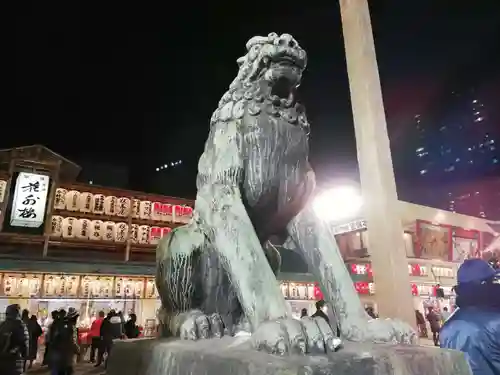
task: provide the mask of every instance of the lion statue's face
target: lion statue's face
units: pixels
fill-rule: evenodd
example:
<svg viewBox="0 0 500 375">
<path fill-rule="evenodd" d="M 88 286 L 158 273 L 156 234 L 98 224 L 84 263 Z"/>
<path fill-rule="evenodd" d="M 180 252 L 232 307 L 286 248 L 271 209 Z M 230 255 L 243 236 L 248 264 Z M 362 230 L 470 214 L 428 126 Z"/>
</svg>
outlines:
<svg viewBox="0 0 500 375">
<path fill-rule="evenodd" d="M 302 75 L 307 63 L 307 54 L 299 45 L 297 41 L 289 34 L 283 34 L 279 36 L 275 33 L 271 33 L 266 37 L 257 36 L 250 39 L 246 44 L 247 54 L 237 60 L 240 67 L 238 75 L 229 88 L 233 88 L 254 83 L 255 81 L 264 80 L 269 83 L 273 94 L 282 97 L 287 97 L 300 83 Z"/>
</svg>

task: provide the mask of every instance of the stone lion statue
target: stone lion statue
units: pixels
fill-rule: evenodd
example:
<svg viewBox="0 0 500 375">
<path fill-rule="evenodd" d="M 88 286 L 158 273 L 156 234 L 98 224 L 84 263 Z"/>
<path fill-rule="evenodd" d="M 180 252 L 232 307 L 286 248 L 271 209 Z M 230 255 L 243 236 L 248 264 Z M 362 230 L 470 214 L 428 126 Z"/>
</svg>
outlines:
<svg viewBox="0 0 500 375">
<path fill-rule="evenodd" d="M 323 352 L 336 349 L 339 343 L 332 328 L 321 318 L 296 320 L 291 318 L 290 309 L 283 296 L 276 278 L 280 263 L 279 254 L 273 245 L 278 244 L 301 254 L 321 286 L 326 299 L 338 322 L 342 339 L 354 341 L 411 343 L 416 339 L 415 332 L 403 322 L 369 318 L 361 304 L 334 238 L 325 224 L 317 218 L 308 204 L 315 187 L 315 176 L 308 161 L 308 143 L 309 125 L 304 108 L 295 98 L 307 61 L 307 55 L 291 35 L 270 33 L 267 37 L 253 37 L 246 44 L 247 54 L 238 59 L 239 72 L 212 115 L 210 133 L 198 165 L 197 194 L 193 218 L 189 224 L 175 229 L 161 241 L 157 249 L 157 285 L 162 303 L 161 318 L 165 334 L 193 340 L 245 334 L 253 347 L 276 354 Z"/>
</svg>

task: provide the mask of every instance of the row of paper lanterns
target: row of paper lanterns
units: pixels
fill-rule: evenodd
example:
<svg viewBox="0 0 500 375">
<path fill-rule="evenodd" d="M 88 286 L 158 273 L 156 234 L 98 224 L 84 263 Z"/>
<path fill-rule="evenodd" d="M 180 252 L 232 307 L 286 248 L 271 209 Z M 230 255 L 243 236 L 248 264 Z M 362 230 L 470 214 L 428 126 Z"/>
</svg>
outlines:
<svg viewBox="0 0 500 375">
<path fill-rule="evenodd" d="M 91 240 L 92 241 L 126 242 L 129 237 L 132 243 L 141 244 L 158 244 L 159 240 L 165 235 L 171 232 L 171 228 L 155 226 L 132 224 L 130 226 L 124 222 L 118 222 L 73 218 L 75 217 L 65 217 L 54 215 L 51 221 L 51 238 Z"/>
<path fill-rule="evenodd" d="M 191 219 L 193 212 L 192 207 L 185 205 L 175 205 L 159 202 L 155 202 L 124 197 L 108 196 L 101 194 L 93 194 L 89 192 L 81 192 L 74 190 L 68 190 L 61 188 L 57 188 L 53 205 L 55 210 L 65 210 L 74 212 L 91 213 L 99 215 L 116 216 L 125 218 L 132 214 L 133 218 L 158 221 L 170 222 L 187 223 Z"/>
<path fill-rule="evenodd" d="M 154 278 L 110 276 L 99 277 L 95 276 L 36 274 L 27 274 L 10 273 L 6 274 L 0 274 L 0 280 L 3 280 L 3 295 L 10 297 L 39 297 L 42 291 L 43 297 L 51 297 L 55 296 L 64 297 L 95 297 L 100 298 L 113 297 L 128 298 L 126 297 L 145 298 L 158 298 L 158 293 Z"/>
</svg>

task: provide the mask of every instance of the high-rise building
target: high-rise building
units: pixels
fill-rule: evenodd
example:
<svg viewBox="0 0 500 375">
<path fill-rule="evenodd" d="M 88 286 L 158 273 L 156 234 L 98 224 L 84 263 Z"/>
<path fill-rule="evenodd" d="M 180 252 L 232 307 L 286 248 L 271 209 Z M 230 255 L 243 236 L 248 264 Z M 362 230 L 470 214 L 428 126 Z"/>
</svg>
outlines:
<svg viewBox="0 0 500 375">
<path fill-rule="evenodd" d="M 416 203 L 474 216 L 493 219 L 500 219 L 500 149 L 497 143 L 500 139 L 500 128 L 480 96 L 473 90 L 452 93 L 436 106 L 436 110 L 414 115 L 412 123 L 400 144 L 393 145 L 394 159 L 400 199 Z"/>
</svg>

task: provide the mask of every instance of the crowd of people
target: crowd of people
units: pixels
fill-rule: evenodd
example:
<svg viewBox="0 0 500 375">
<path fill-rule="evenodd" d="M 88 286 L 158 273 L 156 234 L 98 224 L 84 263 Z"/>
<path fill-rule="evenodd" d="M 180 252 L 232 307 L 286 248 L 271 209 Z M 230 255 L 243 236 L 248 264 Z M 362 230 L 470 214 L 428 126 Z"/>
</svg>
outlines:
<svg viewBox="0 0 500 375">
<path fill-rule="evenodd" d="M 479 259 L 471 259 L 465 261 L 459 269 L 457 276 L 457 284 L 455 288 L 456 300 L 453 313 L 445 306 L 440 313 L 435 311 L 434 307 L 428 306 L 425 317 L 419 310 L 415 310 L 417 325 L 421 337 L 429 337 L 427 326 L 428 322 L 434 344 L 442 348 L 458 350 L 464 353 L 474 375 L 500 375 L 500 270 L 492 267 L 489 263 Z M 324 318 L 330 325 L 330 320 L 326 313 L 326 301 L 317 301 L 316 306 L 316 312 L 311 316 Z M 367 307 L 366 312 L 373 320 L 378 318 L 371 307 Z M 301 318 L 308 316 L 307 308 L 301 311 Z"/>
<path fill-rule="evenodd" d="M 106 316 L 103 311 L 99 312 L 98 317 L 92 324 L 89 335 L 88 343 L 79 343 L 77 323 L 79 315 L 75 308 L 69 308 L 67 312 L 63 310 L 51 312 L 52 322 L 45 333 L 45 350 L 42 364 L 49 367 L 52 375 L 72 375 L 74 362 L 82 355 L 83 348 L 90 345 L 90 360 L 97 367 L 105 365 L 113 346 L 113 339 L 138 338 L 140 331 L 136 323 L 137 319 L 136 314 L 131 314 L 129 319 L 125 324 L 123 315 L 112 310 Z M 31 368 L 37 357 L 39 338 L 43 335 L 43 331 L 34 314 L 30 318 L 28 309 L 21 312 L 19 305 L 9 305 L 6 310 L 6 320 L 0 324 L 0 367 L 2 375 L 21 375 Z"/>
<path fill-rule="evenodd" d="M 432 336 L 432 339 L 435 346 L 439 346 L 439 333 L 441 328 L 451 314 L 445 305 L 440 313 L 432 306 L 428 306 L 425 317 L 419 310 L 415 309 L 416 321 L 420 338 L 429 338 L 429 331 L 427 327 L 427 322 L 429 325 Z M 454 308 L 456 309 L 456 305 Z"/>
<path fill-rule="evenodd" d="M 429 324 L 435 346 L 464 352 L 474 375 L 500 375 L 500 271 L 495 269 L 488 263 L 479 259 L 470 259 L 462 264 L 457 274 L 456 299 L 456 308 L 451 314 L 446 307 L 439 314 L 430 306 L 425 317 L 416 309 L 416 319 L 421 337 L 428 337 L 426 319 Z M 39 339 L 43 332 L 34 315 L 29 316 L 29 310 L 20 311 L 19 305 L 9 305 L 6 310 L 6 320 L 0 324 L 0 367 L 2 375 L 20 375 L 30 368 L 37 356 Z M 61 310 L 52 312 L 53 321 L 45 334 L 45 351 L 42 363 L 50 367 L 52 375 L 72 375 L 75 357 L 81 354 L 76 323 L 79 315 L 75 309 L 69 308 L 68 312 Z M 123 315 L 112 310 L 106 316 L 103 311 L 99 312 L 98 317 L 92 324 L 89 332 L 90 360 L 97 367 L 106 362 L 112 350 L 114 339 L 137 338 L 140 333 L 135 314 L 130 314 L 130 318 L 125 324 Z M 317 301 L 316 310 L 312 317 L 320 317 L 330 324 L 325 301 Z M 372 308 L 368 308 L 367 313 L 373 318 L 377 318 Z M 303 309 L 301 318 L 307 316 L 307 309 Z"/>
</svg>

